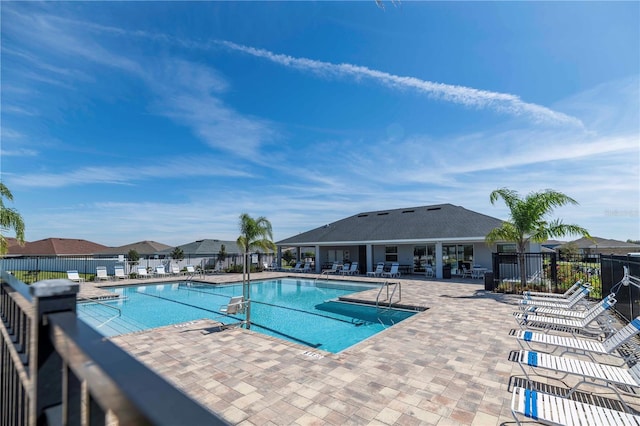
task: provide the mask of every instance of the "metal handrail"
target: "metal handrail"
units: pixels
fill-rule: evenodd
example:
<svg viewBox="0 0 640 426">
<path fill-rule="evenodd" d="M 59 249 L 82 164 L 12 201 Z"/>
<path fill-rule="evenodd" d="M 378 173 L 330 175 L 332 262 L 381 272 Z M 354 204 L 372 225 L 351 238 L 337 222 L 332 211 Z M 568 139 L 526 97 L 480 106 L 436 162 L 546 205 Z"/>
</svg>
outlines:
<svg viewBox="0 0 640 426">
<path fill-rule="evenodd" d="M 381 287 L 377 295 L 376 300 L 376 307 L 379 307 L 379 300 L 383 289 L 386 288 L 387 292 L 387 296 L 385 300 L 389 300 L 389 304 L 388 306 L 390 307 L 392 303 L 392 299 L 398 287 L 400 288 L 398 301 L 402 300 L 401 299 L 401 283 L 400 281 L 396 282 L 393 282 L 385 281 Z M 394 288 L 391 294 L 391 296 L 389 296 L 389 286 L 394 284 Z"/>
</svg>

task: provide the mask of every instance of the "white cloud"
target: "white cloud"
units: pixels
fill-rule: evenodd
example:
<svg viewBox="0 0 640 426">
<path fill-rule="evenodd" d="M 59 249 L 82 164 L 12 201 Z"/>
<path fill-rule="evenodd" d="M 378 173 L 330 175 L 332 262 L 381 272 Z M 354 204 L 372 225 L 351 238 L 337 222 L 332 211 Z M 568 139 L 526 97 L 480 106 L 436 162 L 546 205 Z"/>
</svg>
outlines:
<svg viewBox="0 0 640 426">
<path fill-rule="evenodd" d="M 351 77 L 356 79 L 369 78 L 381 84 L 391 88 L 406 89 L 412 89 L 438 99 L 471 107 L 484 108 L 517 116 L 523 116 L 531 118 L 534 122 L 560 124 L 582 127 L 583 123 L 579 119 L 543 106 L 522 101 L 518 96 L 510 94 L 494 92 L 467 87 L 427 81 L 407 76 L 399 76 L 357 65 L 344 63 L 336 64 L 305 58 L 298 58 L 287 55 L 274 53 L 269 51 L 222 40 L 217 42 L 231 49 L 269 60 L 284 66 L 318 74 L 327 77 Z"/>
</svg>

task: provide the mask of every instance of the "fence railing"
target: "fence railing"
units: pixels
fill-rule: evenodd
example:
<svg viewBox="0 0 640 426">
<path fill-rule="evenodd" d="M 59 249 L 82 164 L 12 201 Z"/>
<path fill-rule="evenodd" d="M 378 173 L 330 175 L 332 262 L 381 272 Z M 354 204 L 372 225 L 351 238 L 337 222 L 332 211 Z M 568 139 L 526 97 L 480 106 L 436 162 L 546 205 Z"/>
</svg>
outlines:
<svg viewBox="0 0 640 426">
<path fill-rule="evenodd" d="M 629 274 L 640 278 L 640 256 L 601 255 L 601 259 L 602 271 L 601 275 L 602 279 L 602 290 L 604 294 L 610 293 L 615 286 L 620 282 L 624 275 L 624 267 L 629 267 Z M 629 322 L 640 314 L 640 289 L 632 285 L 616 287 L 616 296 L 617 302 L 614 309 Z"/>
<path fill-rule="evenodd" d="M 76 307 L 77 284 L 65 279 L 46 280 L 27 286 L 3 270 L 0 283 L 0 426 L 57 424 L 102 425 L 106 424 L 135 425 L 149 424 L 160 425 L 227 425 L 226 421 L 197 403 L 77 318 Z"/>
<path fill-rule="evenodd" d="M 590 297 L 598 299 L 602 297 L 601 268 L 599 255 L 581 256 L 561 256 L 556 253 L 551 252 L 547 253 L 493 253 L 492 265 L 494 278 L 494 286 L 497 291 L 517 293 L 528 290 L 556 292 L 563 292 L 579 280 L 585 283 L 590 283 L 593 287 Z M 524 287 L 521 283 L 524 275 Z"/>
</svg>

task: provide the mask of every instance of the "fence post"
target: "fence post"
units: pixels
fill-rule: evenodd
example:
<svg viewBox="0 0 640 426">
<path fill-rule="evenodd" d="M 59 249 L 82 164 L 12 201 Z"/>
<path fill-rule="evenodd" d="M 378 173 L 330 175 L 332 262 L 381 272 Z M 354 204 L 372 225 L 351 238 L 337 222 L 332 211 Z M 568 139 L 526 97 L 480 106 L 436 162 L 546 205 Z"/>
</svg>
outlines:
<svg viewBox="0 0 640 426">
<path fill-rule="evenodd" d="M 37 425 L 56 423 L 61 422 L 62 413 L 54 411 L 61 409 L 63 396 L 62 375 L 62 362 L 61 358 L 54 348 L 49 336 L 50 326 L 47 319 L 47 314 L 62 312 L 76 312 L 76 296 L 79 290 L 78 284 L 66 279 L 51 279 L 37 282 L 30 286 L 30 292 L 33 299 L 35 316 L 32 326 L 33 349 L 30 364 L 30 372 L 33 382 L 33 397 L 31 403 L 31 417 Z M 56 418 L 47 420 L 47 414 Z"/>
</svg>

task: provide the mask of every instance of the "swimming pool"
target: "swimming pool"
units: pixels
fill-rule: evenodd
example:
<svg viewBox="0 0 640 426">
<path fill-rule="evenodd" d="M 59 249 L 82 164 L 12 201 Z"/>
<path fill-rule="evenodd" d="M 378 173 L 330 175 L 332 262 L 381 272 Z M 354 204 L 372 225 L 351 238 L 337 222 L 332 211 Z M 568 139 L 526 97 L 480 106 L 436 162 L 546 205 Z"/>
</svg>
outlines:
<svg viewBox="0 0 640 426">
<path fill-rule="evenodd" d="M 413 315 L 414 311 L 380 308 L 336 301 L 338 297 L 377 287 L 367 283 L 328 281 L 283 278 L 274 280 L 251 281 L 251 330 L 327 351 L 336 353 L 377 333 Z M 231 325 L 245 319 L 245 314 L 223 315 L 219 309 L 228 304 L 230 297 L 242 295 L 242 283 L 217 285 L 194 283 L 177 282 L 110 288 L 106 289 L 120 295 L 119 299 L 97 303 L 78 303 L 78 316 L 106 337 L 207 318 Z"/>
</svg>

